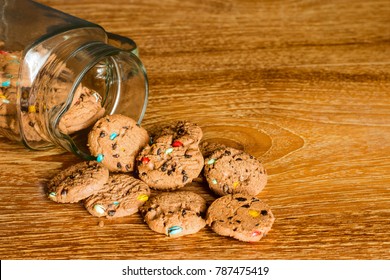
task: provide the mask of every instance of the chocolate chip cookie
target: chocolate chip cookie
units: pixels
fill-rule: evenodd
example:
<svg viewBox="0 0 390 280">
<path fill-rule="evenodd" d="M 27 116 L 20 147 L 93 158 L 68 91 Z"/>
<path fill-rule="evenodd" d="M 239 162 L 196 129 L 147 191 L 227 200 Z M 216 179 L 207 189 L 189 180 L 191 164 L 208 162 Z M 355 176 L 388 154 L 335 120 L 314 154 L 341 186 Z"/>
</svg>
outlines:
<svg viewBox="0 0 390 280">
<path fill-rule="evenodd" d="M 111 172 L 129 172 L 134 170 L 135 159 L 140 150 L 149 142 L 149 136 L 146 130 L 139 126 L 136 121 L 126 116 L 118 114 L 113 114 L 115 115 L 106 116 L 97 121 L 88 135 L 88 144 L 91 154 L 96 157 L 96 160 L 106 166 Z"/>
<path fill-rule="evenodd" d="M 267 174 L 261 162 L 254 157 L 243 151 L 228 147 L 222 149 L 218 149 L 205 159 L 204 174 L 211 190 L 218 195 L 222 196 L 227 194 L 240 193 L 248 194 L 254 196 L 261 192 L 267 182 Z"/>
<path fill-rule="evenodd" d="M 115 218 L 131 215 L 138 212 L 139 207 L 143 205 L 148 199 L 150 195 L 149 187 L 143 182 L 127 174 L 119 174 L 110 175 L 108 181 L 100 191 L 87 198 L 84 202 L 84 205 L 88 212 L 94 216 L 100 217 Z"/>
<path fill-rule="evenodd" d="M 211 204 L 207 211 L 206 222 L 211 228 L 215 232 L 220 235 L 232 237 L 239 240 L 249 242 L 254 242 L 258 241 L 268 233 L 274 222 L 275 218 L 269 206 L 258 198 L 242 194 L 233 194 L 220 197 Z"/>
<path fill-rule="evenodd" d="M 67 168 L 59 173 L 50 180 L 47 187 L 48 198 L 56 202 L 63 203 L 74 203 L 82 200 L 101 190 L 108 179 L 109 175 L 108 169 L 101 164 L 94 161 L 87 161 L 85 162 L 81 162 Z"/>
<path fill-rule="evenodd" d="M 101 104 L 101 96 L 96 92 L 81 85 L 80 85 L 76 92 L 71 105 L 67 112 L 61 117 L 59 124 L 59 128 L 62 133 L 67 134 L 71 134 L 77 131 L 87 128 L 91 126 L 99 119 L 104 115 L 105 110 Z"/>
<path fill-rule="evenodd" d="M 187 191 L 177 191 L 175 192 L 164 192 L 150 198 L 140 209 L 145 221 L 153 231 L 164 234 L 170 237 L 177 237 L 195 233 L 202 229 L 206 224 L 204 218 L 203 218 L 207 209 L 206 202 L 201 196 L 195 193 Z"/>
<path fill-rule="evenodd" d="M 199 175 L 203 167 L 204 160 L 198 146 L 202 133 L 201 129 L 196 125 L 186 122 L 178 122 L 176 125 L 168 126 L 153 139 L 153 144 L 145 147 L 140 153 L 137 158 L 137 165 L 139 178 L 149 185 L 151 188 L 159 190 L 172 190 L 180 188 L 191 181 Z"/>
</svg>

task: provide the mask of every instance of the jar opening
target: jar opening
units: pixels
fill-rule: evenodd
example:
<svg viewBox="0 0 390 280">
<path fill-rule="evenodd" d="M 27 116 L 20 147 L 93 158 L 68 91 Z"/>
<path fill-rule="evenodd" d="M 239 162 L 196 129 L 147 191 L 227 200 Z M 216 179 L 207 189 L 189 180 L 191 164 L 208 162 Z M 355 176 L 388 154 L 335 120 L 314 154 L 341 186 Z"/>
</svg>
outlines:
<svg viewBox="0 0 390 280">
<path fill-rule="evenodd" d="M 60 140 L 62 146 L 68 146 L 72 152 L 79 155 L 83 158 L 89 160 L 94 159 L 90 154 L 87 143 L 88 139 L 88 134 L 97 120 L 105 115 L 118 114 L 122 114 L 128 116 L 141 123 L 145 113 L 147 102 L 147 96 L 148 90 L 147 86 L 146 73 L 137 57 L 130 53 L 121 51 L 105 56 L 96 63 L 86 67 L 84 71 L 75 82 L 66 104 L 53 125 L 55 128 L 56 138 Z M 77 129 L 68 131 L 61 129 L 61 124 L 65 121 L 70 122 L 70 126 Z"/>
</svg>

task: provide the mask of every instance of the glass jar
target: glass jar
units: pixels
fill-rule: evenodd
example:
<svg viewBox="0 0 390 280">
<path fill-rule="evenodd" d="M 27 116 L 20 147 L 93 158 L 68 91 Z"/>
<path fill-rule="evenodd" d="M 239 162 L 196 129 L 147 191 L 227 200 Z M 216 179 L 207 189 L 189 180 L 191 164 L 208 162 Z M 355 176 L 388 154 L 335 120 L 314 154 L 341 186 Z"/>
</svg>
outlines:
<svg viewBox="0 0 390 280">
<path fill-rule="evenodd" d="M 29 0 L 0 0 L 0 83 L 0 134 L 10 139 L 24 143 L 30 149 L 45 149 L 55 146 L 59 146 L 85 159 L 92 159 L 87 146 L 87 134 L 98 118 L 114 113 L 129 116 L 140 123 L 146 110 L 148 91 L 148 84 L 146 72 L 142 63 L 139 59 L 136 44 L 131 39 L 108 33 L 100 26 Z"/>
</svg>

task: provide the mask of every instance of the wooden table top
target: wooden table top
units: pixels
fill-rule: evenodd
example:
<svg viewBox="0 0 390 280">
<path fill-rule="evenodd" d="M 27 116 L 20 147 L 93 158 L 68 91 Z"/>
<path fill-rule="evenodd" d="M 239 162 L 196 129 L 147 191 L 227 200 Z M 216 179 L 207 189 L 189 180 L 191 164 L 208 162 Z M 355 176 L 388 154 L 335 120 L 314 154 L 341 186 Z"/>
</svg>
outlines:
<svg viewBox="0 0 390 280">
<path fill-rule="evenodd" d="M 2 138 L 0 145 L 2 153 L 0 160 L 0 259 L 390 259 L 390 5 L 388 0 L 315 1 L 183 0 L 160 1 L 154 0 L 125 1 L 71 0 L 38 0 L 45 4 L 101 25 L 108 31 L 133 38 L 139 45 L 141 58 L 148 72 L 150 84 L 150 98 L 143 124 L 146 129 L 173 120 L 185 119 L 198 123 L 204 131 L 204 140 L 226 144 L 243 149 L 262 160 L 269 173 L 268 185 L 258 196 L 272 207 L 276 220 L 268 236 L 257 243 L 245 243 L 217 235 L 207 228 L 194 235 L 173 239 L 155 233 L 149 229 L 138 214 L 115 220 L 104 220 L 104 227 L 98 225 L 101 219 L 93 217 L 79 204 L 57 204 L 45 198 L 44 187 L 49 179 L 64 167 L 79 161 L 74 155 L 57 149 L 42 152 L 32 151 Z M 215 198 L 203 182 L 198 182 L 184 188 L 200 193 L 211 203 Z"/>
</svg>

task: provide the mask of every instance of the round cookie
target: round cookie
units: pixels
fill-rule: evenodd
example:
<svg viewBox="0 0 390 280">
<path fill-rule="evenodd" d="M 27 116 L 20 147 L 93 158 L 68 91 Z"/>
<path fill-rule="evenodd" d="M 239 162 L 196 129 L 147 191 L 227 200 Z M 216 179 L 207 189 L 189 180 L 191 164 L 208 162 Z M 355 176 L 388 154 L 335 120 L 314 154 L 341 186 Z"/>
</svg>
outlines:
<svg viewBox="0 0 390 280">
<path fill-rule="evenodd" d="M 101 104 L 101 97 L 98 93 L 87 88 L 82 86 L 81 85 L 77 91 L 76 91 L 74 99 L 69 109 L 61 118 L 59 124 L 59 128 L 62 133 L 67 134 L 71 134 L 75 132 L 89 127 L 95 123 L 99 119 L 104 116 L 105 110 Z"/>
<path fill-rule="evenodd" d="M 139 207 L 143 205 L 148 199 L 150 195 L 150 189 L 144 182 L 126 174 L 112 174 L 109 178 L 103 189 L 89 197 L 84 201 L 84 205 L 88 212 L 94 216 L 100 217 L 115 218 L 131 215 L 138 212 Z"/>
<path fill-rule="evenodd" d="M 144 220 L 153 231 L 164 234 L 170 237 L 177 237 L 195 233 L 202 229 L 206 224 L 204 218 L 203 218 L 207 209 L 206 202 L 201 196 L 195 193 L 187 191 L 179 191 L 175 192 L 163 192 L 149 199 L 139 210 L 144 218 Z"/>
<path fill-rule="evenodd" d="M 238 193 L 245 193 L 254 196 L 260 193 L 267 183 L 267 173 L 260 161 L 243 151 L 228 147 L 224 149 L 218 149 L 207 158 L 205 159 L 204 174 L 211 190 L 218 195 L 222 196 L 227 194 Z"/>
<path fill-rule="evenodd" d="M 170 140 L 170 138 L 165 138 L 168 142 L 159 141 L 150 146 L 148 145 L 141 151 L 137 158 L 137 165 L 139 178 L 146 183 L 153 189 L 162 190 L 172 190 L 180 188 L 194 179 L 199 176 L 203 167 L 204 161 L 203 157 L 197 145 L 191 145 L 187 146 L 183 144 L 177 145 L 175 140 Z"/>
<path fill-rule="evenodd" d="M 97 161 L 105 165 L 110 171 L 117 172 L 129 172 L 134 170 L 135 159 L 140 150 L 149 142 L 149 136 L 146 130 L 140 127 L 135 120 L 120 114 L 113 114 L 115 115 L 106 116 L 97 121 L 88 135 L 88 143 L 91 154 L 96 157 Z"/>
<path fill-rule="evenodd" d="M 55 202 L 66 203 L 74 203 L 84 199 L 101 190 L 108 179 L 109 175 L 108 169 L 102 165 L 94 161 L 89 161 L 85 162 L 81 162 L 67 168 L 52 178 L 47 187 L 48 197 Z"/>
<path fill-rule="evenodd" d="M 219 198 L 212 203 L 208 209 L 206 218 L 206 222 L 211 228 L 215 232 L 220 235 L 232 237 L 239 240 L 249 242 L 254 242 L 258 241 L 268 233 L 274 222 L 275 218 L 269 206 L 257 198 L 249 195 L 239 194 L 235 194 L 231 195 L 227 195 Z"/>
</svg>

